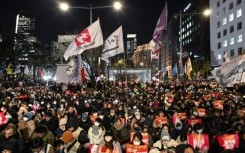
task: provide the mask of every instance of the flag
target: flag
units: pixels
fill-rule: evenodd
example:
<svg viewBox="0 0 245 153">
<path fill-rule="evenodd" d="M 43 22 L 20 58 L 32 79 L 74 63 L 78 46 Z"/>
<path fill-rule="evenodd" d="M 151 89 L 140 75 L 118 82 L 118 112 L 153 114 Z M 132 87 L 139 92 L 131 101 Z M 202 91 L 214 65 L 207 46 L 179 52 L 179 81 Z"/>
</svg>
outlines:
<svg viewBox="0 0 245 153">
<path fill-rule="evenodd" d="M 121 53 L 124 53 L 123 35 L 122 27 L 121 25 L 117 30 L 112 33 L 106 40 L 104 44 L 104 47 L 102 53 L 102 58 L 100 58 L 108 63 L 109 63 L 109 58 Z"/>
<path fill-rule="evenodd" d="M 176 63 L 173 69 L 172 74 L 174 76 L 176 76 L 178 72 L 177 63 Z"/>
<path fill-rule="evenodd" d="M 189 56 L 186 63 L 186 69 L 187 75 L 189 80 L 191 80 L 191 71 L 193 70 L 192 67 L 191 61 Z"/>
<path fill-rule="evenodd" d="M 43 78 L 45 74 L 43 69 L 44 68 L 40 67 L 39 72 L 40 72 L 40 76 Z"/>
<path fill-rule="evenodd" d="M 69 63 L 68 63 L 66 68 L 65 71 L 68 75 L 70 75 L 74 73 L 75 69 L 75 63 L 74 59 L 70 59 Z"/>
<path fill-rule="evenodd" d="M 224 57 L 224 62 L 229 62 L 230 60 L 228 57 L 228 55 L 227 50 L 224 54 L 223 59 Z"/>
<path fill-rule="evenodd" d="M 11 67 L 11 64 L 8 64 L 7 70 L 7 74 L 12 74 L 13 69 L 12 71 Z"/>
<path fill-rule="evenodd" d="M 15 70 L 13 74 L 17 74 L 21 72 L 21 68 L 20 70 L 21 66 L 22 65 L 18 65 L 15 69 Z"/>
<path fill-rule="evenodd" d="M 72 73 L 71 80 L 73 81 L 77 81 L 75 82 L 79 81 L 80 76 L 81 62 L 81 55 L 78 55 L 74 66 L 74 72 Z"/>
<path fill-rule="evenodd" d="M 68 47 L 65 53 L 64 52 L 64 57 L 66 61 L 67 61 L 69 57 L 80 54 L 84 51 L 86 50 L 100 46 L 103 44 L 103 38 L 99 19 L 92 24 L 81 32 L 80 34 L 76 36 L 74 40 Z"/>
<path fill-rule="evenodd" d="M 161 73 L 165 72 L 166 68 L 164 66 L 161 70 Z"/>
<path fill-rule="evenodd" d="M 90 66 L 87 62 L 83 61 L 82 60 L 81 74 L 81 81 L 91 80 L 90 77 L 90 75 L 91 71 L 89 70 L 91 70 L 90 67 Z"/>
<path fill-rule="evenodd" d="M 167 19 L 168 15 L 167 2 L 159 18 L 155 29 L 153 35 L 153 40 L 155 43 L 158 42 L 162 34 L 162 31 L 167 28 Z"/>
<path fill-rule="evenodd" d="M 29 73 L 29 69 L 27 65 L 25 65 L 24 74 L 28 75 Z"/>
</svg>

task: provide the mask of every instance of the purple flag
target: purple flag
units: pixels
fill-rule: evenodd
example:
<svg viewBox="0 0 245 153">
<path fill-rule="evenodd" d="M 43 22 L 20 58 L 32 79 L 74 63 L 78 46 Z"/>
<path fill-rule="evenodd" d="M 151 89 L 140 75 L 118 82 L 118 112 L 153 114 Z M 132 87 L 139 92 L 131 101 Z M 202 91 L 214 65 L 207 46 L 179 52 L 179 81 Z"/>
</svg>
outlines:
<svg viewBox="0 0 245 153">
<path fill-rule="evenodd" d="M 154 29 L 153 40 L 154 42 L 158 42 L 158 40 L 159 40 L 163 30 L 166 29 L 167 25 L 167 19 L 168 15 L 167 4 L 166 4 L 158 20 L 155 30 Z"/>
</svg>

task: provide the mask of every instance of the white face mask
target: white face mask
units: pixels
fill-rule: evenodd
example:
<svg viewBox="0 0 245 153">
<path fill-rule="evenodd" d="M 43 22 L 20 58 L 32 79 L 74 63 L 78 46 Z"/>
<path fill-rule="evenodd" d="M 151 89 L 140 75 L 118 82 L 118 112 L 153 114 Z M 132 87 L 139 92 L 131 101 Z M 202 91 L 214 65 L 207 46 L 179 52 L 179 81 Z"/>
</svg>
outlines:
<svg viewBox="0 0 245 153">
<path fill-rule="evenodd" d="M 98 127 L 100 124 L 97 122 L 95 122 L 94 125 Z"/>
<path fill-rule="evenodd" d="M 53 104 L 57 104 L 56 100 L 55 102 L 54 100 Z"/>
<path fill-rule="evenodd" d="M 111 116 L 114 116 L 116 114 L 114 113 L 110 113 Z"/>
<path fill-rule="evenodd" d="M 4 110 L 3 106 L 1 109 L 2 113 Z"/>
<path fill-rule="evenodd" d="M 24 122 L 28 121 L 28 118 L 27 117 L 23 117 L 23 121 L 26 121 Z"/>
<path fill-rule="evenodd" d="M 42 106 L 44 103 L 42 100 L 41 102 Z"/>
<path fill-rule="evenodd" d="M 196 130 L 198 134 L 201 134 L 203 131 L 203 129 L 198 129 L 200 130 Z"/>
<path fill-rule="evenodd" d="M 111 141 L 112 137 L 110 136 L 105 136 L 105 141 L 107 142 Z"/>
<path fill-rule="evenodd" d="M 133 144 L 136 145 L 140 145 L 140 142 L 136 141 L 133 141 Z"/>
<path fill-rule="evenodd" d="M 50 108 L 50 105 L 47 105 L 47 108 Z"/>
<path fill-rule="evenodd" d="M 193 112 L 193 115 L 196 116 L 198 115 L 198 112 Z"/>
<path fill-rule="evenodd" d="M 102 119 L 105 117 L 103 115 L 99 115 L 99 118 Z"/>
</svg>

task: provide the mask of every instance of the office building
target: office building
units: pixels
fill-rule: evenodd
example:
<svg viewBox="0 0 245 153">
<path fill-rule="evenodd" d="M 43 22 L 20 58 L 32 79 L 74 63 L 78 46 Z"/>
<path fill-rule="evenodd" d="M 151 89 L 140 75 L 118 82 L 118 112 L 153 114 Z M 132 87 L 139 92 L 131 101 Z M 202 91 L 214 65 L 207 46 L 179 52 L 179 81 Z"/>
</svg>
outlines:
<svg viewBox="0 0 245 153">
<path fill-rule="evenodd" d="M 228 57 L 227 58 L 232 59 L 236 57 L 245 53 L 245 42 L 244 44 L 245 36 L 245 19 L 244 21 L 245 15 L 245 1 L 243 0 L 210 0 L 210 8 L 212 11 L 212 13 L 210 17 L 210 33 L 211 39 L 210 37 L 211 47 L 211 64 L 213 67 L 220 66 L 224 61 L 224 56 L 226 52 Z"/>
</svg>

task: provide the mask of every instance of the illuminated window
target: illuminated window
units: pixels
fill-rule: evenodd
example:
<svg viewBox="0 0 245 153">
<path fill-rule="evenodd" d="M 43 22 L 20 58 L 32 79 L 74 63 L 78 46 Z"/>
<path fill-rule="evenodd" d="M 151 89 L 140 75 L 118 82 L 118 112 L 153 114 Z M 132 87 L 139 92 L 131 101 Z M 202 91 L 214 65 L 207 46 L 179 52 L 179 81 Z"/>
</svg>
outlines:
<svg viewBox="0 0 245 153">
<path fill-rule="evenodd" d="M 242 42 L 243 40 L 242 39 L 242 35 L 239 35 L 237 38 L 237 42 Z"/>
<path fill-rule="evenodd" d="M 229 22 L 233 21 L 234 17 L 234 14 L 233 13 L 229 15 Z"/>
<path fill-rule="evenodd" d="M 225 18 L 223 18 L 223 24 L 224 26 L 227 22 L 227 19 Z"/>
<path fill-rule="evenodd" d="M 242 10 L 241 7 L 238 11 L 237 9 L 237 18 L 241 16 L 242 16 Z"/>
<path fill-rule="evenodd" d="M 227 47 L 227 40 L 226 40 L 224 41 L 223 42 L 223 47 Z"/>
<path fill-rule="evenodd" d="M 233 45 L 234 43 L 234 37 L 230 39 L 230 45 Z"/>
</svg>

